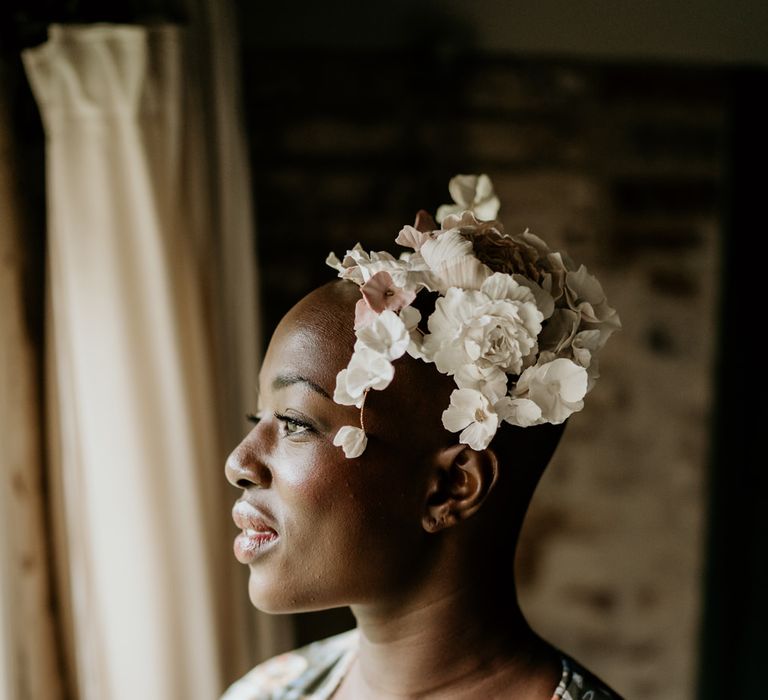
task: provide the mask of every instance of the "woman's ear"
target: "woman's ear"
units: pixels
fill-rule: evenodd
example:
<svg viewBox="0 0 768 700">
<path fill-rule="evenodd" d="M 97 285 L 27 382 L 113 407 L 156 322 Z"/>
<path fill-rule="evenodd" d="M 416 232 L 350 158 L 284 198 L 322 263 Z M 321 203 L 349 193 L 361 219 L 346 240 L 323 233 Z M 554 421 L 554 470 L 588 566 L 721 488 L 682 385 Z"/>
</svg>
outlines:
<svg viewBox="0 0 768 700">
<path fill-rule="evenodd" d="M 464 444 L 458 444 L 442 450 L 435 457 L 434 466 L 429 483 L 422 522 L 423 528 L 429 532 L 437 532 L 471 516 L 479 509 L 496 483 L 498 476 L 498 460 L 494 451 L 490 449 L 477 451 Z"/>
</svg>

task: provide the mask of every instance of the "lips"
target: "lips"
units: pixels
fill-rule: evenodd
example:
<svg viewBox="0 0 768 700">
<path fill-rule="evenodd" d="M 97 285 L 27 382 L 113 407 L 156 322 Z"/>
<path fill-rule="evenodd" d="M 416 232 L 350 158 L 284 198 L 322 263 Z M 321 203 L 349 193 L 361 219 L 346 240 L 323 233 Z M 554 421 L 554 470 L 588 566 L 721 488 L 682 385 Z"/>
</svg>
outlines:
<svg viewBox="0 0 768 700">
<path fill-rule="evenodd" d="M 243 530 L 234 540 L 234 550 L 235 556 L 240 563 L 249 564 L 268 551 L 278 540 L 279 536 L 266 517 L 257 509 L 245 501 L 238 501 L 233 508 L 232 515 L 235 524 Z"/>
</svg>

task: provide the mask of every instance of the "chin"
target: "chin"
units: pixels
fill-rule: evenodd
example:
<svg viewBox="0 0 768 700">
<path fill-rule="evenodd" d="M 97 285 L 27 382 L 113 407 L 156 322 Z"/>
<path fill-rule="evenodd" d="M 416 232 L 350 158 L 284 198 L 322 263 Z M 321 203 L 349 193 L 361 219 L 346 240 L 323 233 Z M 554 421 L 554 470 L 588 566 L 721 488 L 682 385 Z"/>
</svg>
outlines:
<svg viewBox="0 0 768 700">
<path fill-rule="evenodd" d="M 344 607 L 344 603 L 330 604 L 324 604 L 316 595 L 293 591 L 285 585 L 269 585 L 251 572 L 248 587 L 249 597 L 253 606 L 260 611 L 269 614 L 287 614 L 311 612 L 328 609 L 334 607 Z"/>
<path fill-rule="evenodd" d="M 265 581 L 260 577 L 251 572 L 248 587 L 249 597 L 253 606 L 264 613 L 273 614 L 285 614 L 296 613 L 305 611 L 305 607 L 301 605 L 301 600 L 294 596 L 289 587 Z"/>
<path fill-rule="evenodd" d="M 263 612 L 271 614 L 282 614 L 294 612 L 288 602 L 289 592 L 284 588 L 269 584 L 262 580 L 251 571 L 248 586 L 248 590 L 250 601 L 254 607 Z"/>
</svg>

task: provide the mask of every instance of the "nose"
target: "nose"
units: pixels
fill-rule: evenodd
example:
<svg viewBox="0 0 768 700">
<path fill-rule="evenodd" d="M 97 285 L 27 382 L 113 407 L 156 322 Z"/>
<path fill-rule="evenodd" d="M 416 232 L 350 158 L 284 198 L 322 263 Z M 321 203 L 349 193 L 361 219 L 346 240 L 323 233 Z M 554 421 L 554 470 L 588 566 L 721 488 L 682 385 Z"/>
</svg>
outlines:
<svg viewBox="0 0 768 700">
<path fill-rule="evenodd" d="M 229 456 L 226 461 L 225 468 L 226 477 L 230 484 L 243 489 L 254 488 L 268 488 L 272 480 L 272 474 L 268 467 L 258 460 L 251 449 L 242 442 Z"/>
</svg>

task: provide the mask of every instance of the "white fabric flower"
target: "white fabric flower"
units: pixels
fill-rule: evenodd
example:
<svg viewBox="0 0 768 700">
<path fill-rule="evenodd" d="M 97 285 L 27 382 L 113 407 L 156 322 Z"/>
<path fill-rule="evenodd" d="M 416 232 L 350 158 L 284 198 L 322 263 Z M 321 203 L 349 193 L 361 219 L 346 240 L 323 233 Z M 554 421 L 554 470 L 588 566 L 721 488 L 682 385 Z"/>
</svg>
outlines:
<svg viewBox="0 0 768 700">
<path fill-rule="evenodd" d="M 528 427 L 542 423 L 542 412 L 540 407 L 536 403 L 529 399 L 523 398 L 513 398 L 508 396 L 503 398 L 494 405 L 494 409 L 498 414 L 501 419 L 512 425 L 523 427 Z"/>
<path fill-rule="evenodd" d="M 580 322 L 579 314 L 567 308 L 557 308 L 543 329 L 538 339 L 540 351 L 549 351 L 557 355 L 564 351 L 569 349 L 578 330 Z"/>
<path fill-rule="evenodd" d="M 583 409 L 583 399 L 587 391 L 588 379 L 587 370 L 567 358 L 557 358 L 553 360 L 527 368 L 521 375 L 513 392 L 512 398 L 526 398 L 536 403 L 541 410 L 541 421 L 556 424 L 562 423 L 573 413 Z"/>
<path fill-rule="evenodd" d="M 361 407 L 365 391 L 371 389 L 382 390 L 388 386 L 394 377 L 394 367 L 387 357 L 367 347 L 361 347 L 354 351 L 348 367 L 337 374 L 336 386 L 334 394 L 334 402 L 344 405 L 353 405 Z"/>
<path fill-rule="evenodd" d="M 349 392 L 347 388 L 347 381 L 348 369 L 346 368 L 337 373 L 336 384 L 333 397 L 334 402 L 343 405 L 354 405 L 361 408 L 363 395 L 355 396 L 353 397 Z"/>
<path fill-rule="evenodd" d="M 568 306 L 580 315 L 583 323 L 589 324 L 590 328 L 601 331 L 601 342 L 604 343 L 613 331 L 618 330 L 621 326 L 617 311 L 609 306 L 604 292 L 600 283 L 597 278 L 588 273 L 585 266 L 581 265 L 576 271 L 568 271 L 565 276 L 565 286 L 564 293 Z"/>
<path fill-rule="evenodd" d="M 461 432 L 459 439 L 461 443 L 469 445 L 472 449 L 482 450 L 488 447 L 496 432 L 498 425 L 498 417 L 487 398 L 480 392 L 473 389 L 466 388 L 454 390 L 451 395 L 449 407 L 442 413 L 442 421 L 445 428 L 452 432 Z"/>
<path fill-rule="evenodd" d="M 459 388 L 470 388 L 481 392 L 493 403 L 499 401 L 507 393 L 507 373 L 495 366 L 481 367 L 476 364 L 465 364 L 454 373 L 454 380 Z"/>
<path fill-rule="evenodd" d="M 342 426 L 333 438 L 333 444 L 342 448 L 347 458 L 354 458 L 359 456 L 365 451 L 367 444 L 367 437 L 365 433 L 362 429 L 352 426 Z"/>
<path fill-rule="evenodd" d="M 390 310 L 385 310 L 378 315 L 372 323 L 357 330 L 356 334 L 357 340 L 355 347 L 355 353 L 365 348 L 372 350 L 391 361 L 400 357 L 405 353 L 411 340 L 409 332 L 405 324 L 398 314 Z"/>
<path fill-rule="evenodd" d="M 590 368 L 593 363 L 593 355 L 600 349 L 601 337 L 600 331 L 596 330 L 586 330 L 580 332 L 575 335 L 571 344 L 572 353 L 576 362 L 583 367 Z"/>
<path fill-rule="evenodd" d="M 418 252 L 424 243 L 431 238 L 429 233 L 419 230 L 413 226 L 405 225 L 401 230 L 395 240 L 396 243 L 404 247 L 409 247 Z"/>
<path fill-rule="evenodd" d="M 400 312 L 400 317 L 405 325 L 409 335 L 409 342 L 407 352 L 410 356 L 416 359 L 425 360 L 422 350 L 423 335 L 418 326 L 421 320 L 421 311 L 411 306 L 403 308 Z"/>
<path fill-rule="evenodd" d="M 599 365 L 597 354 L 605 342 L 604 337 L 600 331 L 596 330 L 587 330 L 577 333 L 573 340 L 571 349 L 575 362 L 586 368 L 588 376 L 588 383 L 587 392 L 591 391 L 596 381 L 599 377 Z"/>
<path fill-rule="evenodd" d="M 330 253 L 326 259 L 326 264 L 338 271 L 338 277 L 354 282 L 360 286 L 366 284 L 375 275 L 380 272 L 388 272 L 394 285 L 408 292 L 415 292 L 423 288 L 433 288 L 432 277 L 427 266 L 418 254 L 411 255 L 409 259 L 397 258 L 385 251 L 373 251 L 368 253 L 358 244 L 348 251 L 341 262 L 335 254 Z"/>
<path fill-rule="evenodd" d="M 476 363 L 481 367 L 495 366 L 507 373 L 519 374 L 523 370 L 524 362 L 537 351 L 537 337 L 540 332 L 543 316 L 536 306 L 534 296 L 528 288 L 517 284 L 510 275 L 495 272 L 483 285 L 480 291 L 466 291 L 456 288 L 449 289 L 445 296 L 436 301 L 435 310 L 428 320 L 429 335 L 425 337 L 423 347 L 425 355 L 434 361 L 439 371 L 451 375 L 464 365 Z"/>
<path fill-rule="evenodd" d="M 438 291 L 444 294 L 450 287 L 458 287 L 468 290 L 477 290 L 492 273 L 491 269 L 485 265 L 474 255 L 472 243 L 464 238 L 456 228 L 443 232 L 438 236 L 425 242 L 421 247 L 420 254 L 433 275 L 433 284 L 432 291 Z"/>
<path fill-rule="evenodd" d="M 485 174 L 478 175 L 458 175 L 450 180 L 448 188 L 454 203 L 440 206 L 435 217 L 439 224 L 447 215 L 460 213 L 466 210 L 474 212 L 479 220 L 489 221 L 495 219 L 498 213 L 500 203 L 494 192 L 490 178 Z"/>
</svg>

